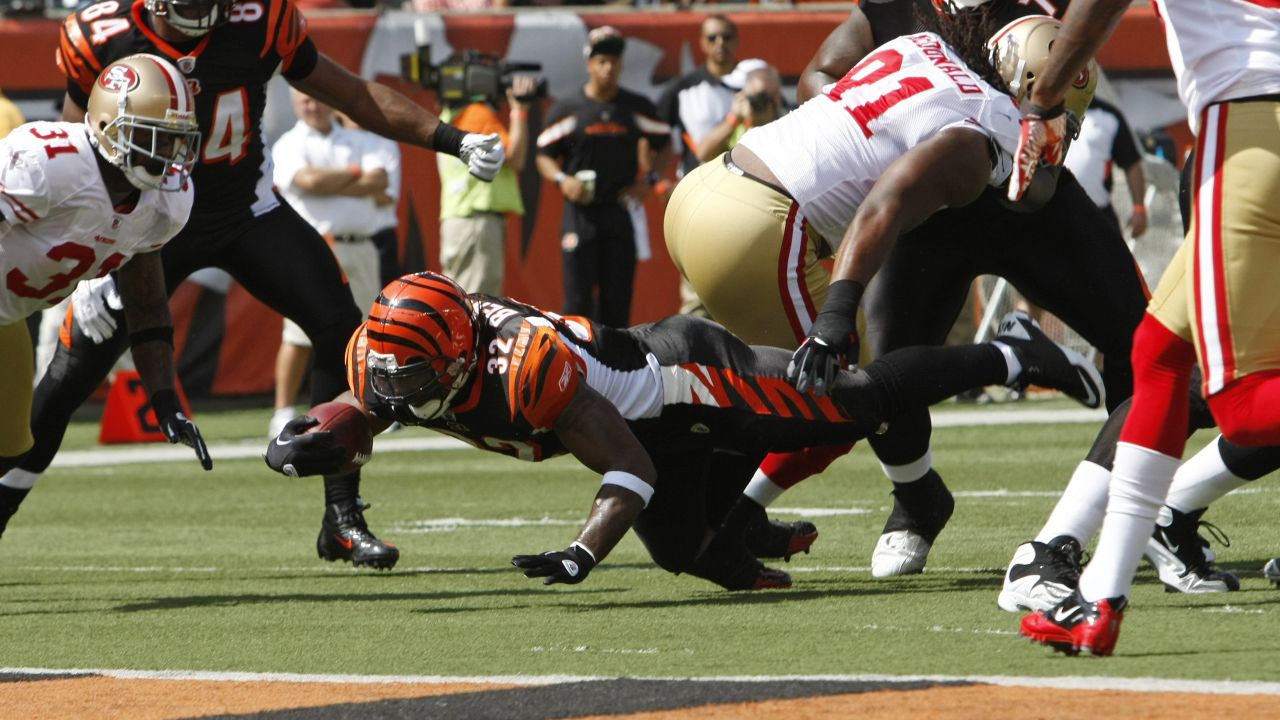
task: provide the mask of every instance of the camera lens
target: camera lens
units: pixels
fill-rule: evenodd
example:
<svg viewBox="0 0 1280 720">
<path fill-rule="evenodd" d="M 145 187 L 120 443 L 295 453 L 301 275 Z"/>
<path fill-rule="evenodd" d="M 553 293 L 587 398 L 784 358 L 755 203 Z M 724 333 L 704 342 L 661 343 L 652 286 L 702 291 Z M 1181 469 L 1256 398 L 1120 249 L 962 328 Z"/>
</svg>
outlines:
<svg viewBox="0 0 1280 720">
<path fill-rule="evenodd" d="M 756 113 L 763 112 L 773 107 L 773 99 L 768 92 L 761 92 L 752 95 L 747 98 L 751 110 Z"/>
</svg>

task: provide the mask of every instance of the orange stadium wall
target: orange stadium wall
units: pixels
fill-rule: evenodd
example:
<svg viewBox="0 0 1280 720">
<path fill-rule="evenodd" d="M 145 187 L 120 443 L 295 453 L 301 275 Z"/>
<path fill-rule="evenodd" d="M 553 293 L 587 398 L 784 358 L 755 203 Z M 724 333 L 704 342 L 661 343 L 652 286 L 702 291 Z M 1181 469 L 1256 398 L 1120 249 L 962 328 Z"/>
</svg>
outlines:
<svg viewBox="0 0 1280 720">
<path fill-rule="evenodd" d="M 393 85 L 435 111 L 434 94 L 398 79 L 398 55 L 412 51 L 415 35 L 430 38 L 433 62 L 438 62 L 452 49 L 475 49 L 514 59 L 542 62 L 553 96 L 574 90 L 585 79 L 581 50 L 588 29 L 609 23 L 628 37 L 623 85 L 655 97 L 664 83 L 703 62 L 697 40 L 704 12 L 633 12 L 611 13 L 548 11 L 485 15 L 422 16 L 399 12 L 377 15 L 361 11 L 311 12 L 308 29 L 321 50 L 352 71 Z M 254 300 L 235 283 L 225 295 L 187 282 L 174 297 L 173 305 L 183 380 L 191 394 L 237 395 L 269 392 L 279 335 L 280 317 Z M 559 233 L 562 201 L 554 190 L 538 181 L 531 166 L 525 183 L 532 210 L 524 223 L 514 219 L 509 226 L 506 293 L 551 310 L 561 308 Z M 740 57 L 763 57 L 777 66 L 791 85 L 829 30 L 846 16 L 844 9 L 814 11 L 749 9 L 737 13 L 722 5 L 738 25 L 741 37 Z M 433 154 L 405 145 L 400 216 L 401 255 L 408 269 L 438 269 L 438 226 L 439 186 Z M 0 20 L 0 88 L 19 95 L 56 94 L 63 84 L 53 62 L 58 20 Z M 1159 21 L 1149 8 L 1133 8 L 1099 58 L 1112 74 L 1168 75 L 1169 67 Z M 662 237 L 662 206 L 651 200 L 647 212 L 652 258 L 638 267 L 632 322 L 650 321 L 677 311 L 679 278 L 669 260 Z"/>
</svg>

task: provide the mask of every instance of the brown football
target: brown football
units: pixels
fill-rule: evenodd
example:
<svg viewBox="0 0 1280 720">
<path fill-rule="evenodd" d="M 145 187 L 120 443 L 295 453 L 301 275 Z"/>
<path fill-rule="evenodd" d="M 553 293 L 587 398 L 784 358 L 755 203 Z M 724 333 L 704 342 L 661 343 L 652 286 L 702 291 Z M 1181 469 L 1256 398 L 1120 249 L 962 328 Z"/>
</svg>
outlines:
<svg viewBox="0 0 1280 720">
<path fill-rule="evenodd" d="M 343 446 L 347 452 L 340 473 L 350 472 L 365 464 L 371 457 L 373 438 L 368 419 L 360 409 L 348 403 L 337 401 L 331 401 L 313 407 L 304 413 L 319 420 L 319 424 L 310 428 L 307 432 L 327 431 L 333 433 L 334 443 Z"/>
</svg>

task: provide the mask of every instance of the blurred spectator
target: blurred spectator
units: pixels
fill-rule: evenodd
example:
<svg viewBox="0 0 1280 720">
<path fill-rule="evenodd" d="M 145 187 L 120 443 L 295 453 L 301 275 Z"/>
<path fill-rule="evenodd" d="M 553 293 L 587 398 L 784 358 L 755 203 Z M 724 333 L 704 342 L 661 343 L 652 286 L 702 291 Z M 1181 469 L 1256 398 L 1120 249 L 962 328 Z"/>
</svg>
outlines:
<svg viewBox="0 0 1280 720">
<path fill-rule="evenodd" d="M 399 257 L 397 202 L 375 206 L 375 221 L 372 227 L 372 240 L 379 254 L 379 286 L 383 287 L 402 274 Z M 377 156 L 376 166 L 384 168 L 388 176 L 388 195 L 398 200 L 401 183 L 401 159 L 399 143 L 373 133 L 363 131 L 358 134 L 366 144 L 365 152 Z M 353 120 L 341 113 L 335 113 L 335 120 L 347 129 L 362 130 Z"/>
<path fill-rule="evenodd" d="M 752 127 L 766 124 L 780 117 L 785 111 L 785 100 L 782 93 L 781 79 L 777 69 L 762 60 L 743 60 L 727 80 L 732 86 L 741 83 L 742 89 L 734 96 L 729 113 L 723 120 L 702 137 L 697 150 L 697 157 L 700 162 L 707 162 L 732 148 L 746 131 Z M 740 73 L 745 76 L 740 80 L 732 76 Z M 743 67 L 749 68 L 743 73 Z"/>
<path fill-rule="evenodd" d="M 1084 118 L 1078 138 L 1071 145 L 1065 163 L 1089 196 L 1119 228 L 1120 222 L 1112 206 L 1111 197 L 1113 163 L 1124 170 L 1133 207 L 1127 226 L 1132 237 L 1136 239 L 1145 233 L 1148 223 L 1145 201 L 1146 185 L 1141 153 L 1135 141 L 1134 135 L 1123 114 L 1117 107 L 1095 96 Z"/>
<path fill-rule="evenodd" d="M 517 178 L 527 159 L 529 140 L 528 116 L 529 102 L 536 90 L 536 78 L 518 74 L 506 94 L 510 127 L 504 126 L 493 103 L 497 98 L 481 99 L 458 108 L 445 108 L 440 117 L 465 132 L 500 135 L 506 150 L 506 163 L 492 183 L 481 182 L 469 173 L 467 166 L 455 157 L 437 155 L 441 186 L 440 233 L 440 256 L 443 272 L 469 292 L 502 295 L 505 266 L 505 244 L 508 213 L 525 214 Z"/>
<path fill-rule="evenodd" d="M 344 272 L 357 306 L 366 314 L 381 288 L 377 250 L 371 238 L 371 231 L 378 226 L 378 207 L 395 206 L 398 188 L 392 186 L 386 160 L 378 153 L 370 152 L 365 130 L 345 128 L 335 122 L 332 109 L 304 93 L 290 91 L 298 123 L 273 146 L 274 183 L 290 205 L 328 240 Z M 297 325 L 286 319 L 276 363 L 275 412 L 270 423 L 270 437 L 276 436 L 285 423 L 296 415 L 293 405 L 310 361 L 312 343 Z"/>
<path fill-rule="evenodd" d="M 708 16 L 701 24 L 699 43 L 706 60 L 705 64 L 674 80 L 660 98 L 658 106 L 662 119 L 672 126 L 680 149 L 680 162 L 677 172 L 677 179 L 700 164 L 698 149 L 706 136 L 722 123 L 733 117 L 731 110 L 734 98 L 741 85 L 730 87 L 724 80 L 738 65 L 737 55 L 739 40 L 737 27 L 727 16 L 717 14 Z M 688 281 L 680 278 L 681 313 L 708 316 L 707 312 Z"/>
<path fill-rule="evenodd" d="M 0 91 L 0 139 L 3 139 L 14 128 L 25 123 L 26 121 L 19 108 Z"/>
<path fill-rule="evenodd" d="M 430 13 L 449 11 L 454 12 L 474 12 L 496 7 L 506 7 L 512 4 L 509 0 L 410 0 L 405 4 L 407 8 L 417 12 Z"/>
<path fill-rule="evenodd" d="M 554 182 L 565 198 L 562 225 L 562 249 L 565 314 L 579 314 L 616 327 L 628 327 L 637 254 L 634 228 L 626 203 L 650 197 L 658 175 L 651 170 L 641 177 L 641 171 L 661 166 L 659 158 L 668 152 L 671 127 L 658 119 L 656 107 L 647 98 L 619 87 L 625 41 L 615 28 L 604 26 L 591 30 L 585 50 L 588 80 L 579 94 L 554 103 L 538 141 L 537 165 L 542 178 Z"/>
</svg>

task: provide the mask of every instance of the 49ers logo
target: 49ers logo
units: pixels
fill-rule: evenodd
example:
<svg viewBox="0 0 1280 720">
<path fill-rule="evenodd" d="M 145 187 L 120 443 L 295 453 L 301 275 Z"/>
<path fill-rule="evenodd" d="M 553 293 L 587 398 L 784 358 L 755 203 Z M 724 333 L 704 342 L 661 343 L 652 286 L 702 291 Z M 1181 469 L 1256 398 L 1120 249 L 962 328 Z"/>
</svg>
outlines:
<svg viewBox="0 0 1280 720">
<path fill-rule="evenodd" d="M 131 91 L 138 87 L 140 80 L 138 74 L 130 67 L 123 65 L 115 65 L 108 68 L 100 77 L 99 82 L 100 86 L 114 93 Z"/>
<path fill-rule="evenodd" d="M 1091 78 L 1091 72 L 1089 67 L 1086 67 L 1081 70 L 1073 80 L 1072 84 L 1074 88 L 1083 89 L 1089 85 Z"/>
</svg>

